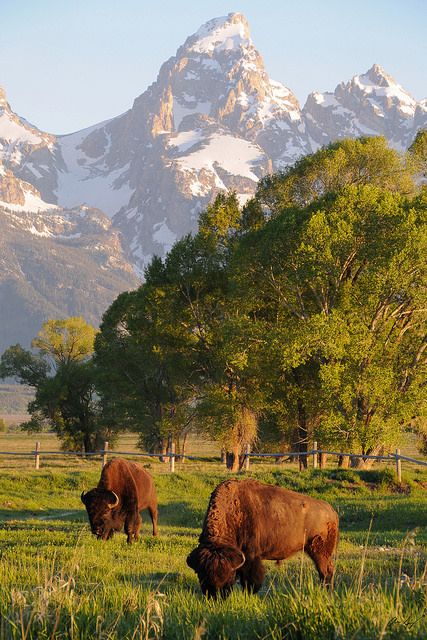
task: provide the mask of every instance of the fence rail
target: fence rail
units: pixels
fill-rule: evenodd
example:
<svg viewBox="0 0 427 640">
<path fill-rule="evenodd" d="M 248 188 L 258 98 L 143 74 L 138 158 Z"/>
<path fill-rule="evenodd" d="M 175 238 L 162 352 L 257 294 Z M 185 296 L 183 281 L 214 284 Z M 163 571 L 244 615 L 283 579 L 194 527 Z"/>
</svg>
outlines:
<svg viewBox="0 0 427 640">
<path fill-rule="evenodd" d="M 39 469 L 41 456 L 62 456 L 95 457 L 101 458 L 102 468 L 107 463 L 108 455 L 112 453 L 116 456 L 139 457 L 157 458 L 160 460 L 169 459 L 169 470 L 173 473 L 175 469 L 175 460 L 209 461 L 219 460 L 219 457 L 197 456 L 175 453 L 174 443 L 171 443 L 168 451 L 163 453 L 155 453 L 128 451 L 110 451 L 108 442 L 104 442 L 104 448 L 96 451 L 87 452 L 75 451 L 41 451 L 40 442 L 36 442 L 34 451 L 25 452 L 0 451 L 0 456 L 34 457 L 34 463 L 35 469 Z M 317 468 L 318 456 L 327 455 L 357 459 L 394 462 L 398 483 L 402 482 L 402 461 L 427 467 L 427 461 L 413 458 L 401 454 L 400 449 L 396 449 L 394 453 L 389 453 L 385 455 L 367 455 L 318 449 L 315 441 L 313 448 L 303 452 L 297 451 L 274 453 L 265 453 L 251 452 L 249 445 L 246 445 L 242 458 L 241 468 L 246 471 L 250 469 L 250 458 L 269 458 L 280 459 L 287 458 L 300 460 L 305 457 L 312 457 L 313 468 Z"/>
</svg>

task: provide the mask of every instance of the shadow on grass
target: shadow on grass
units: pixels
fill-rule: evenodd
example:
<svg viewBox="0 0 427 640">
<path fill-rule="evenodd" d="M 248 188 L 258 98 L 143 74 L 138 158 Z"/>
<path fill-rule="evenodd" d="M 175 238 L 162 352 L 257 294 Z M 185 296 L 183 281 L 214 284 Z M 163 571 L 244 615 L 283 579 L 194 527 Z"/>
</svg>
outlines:
<svg viewBox="0 0 427 640">
<path fill-rule="evenodd" d="M 187 502 L 183 501 L 177 502 L 172 501 L 165 504 L 159 505 L 159 526 L 162 524 L 166 526 L 182 526 L 187 528 L 192 527 L 197 528 L 201 528 L 207 504 L 200 508 L 196 508 Z"/>
<path fill-rule="evenodd" d="M 339 500 L 335 505 L 340 517 L 340 528 L 342 533 L 348 532 L 353 534 L 359 532 L 366 532 L 372 519 L 372 532 L 376 534 L 399 533 L 404 537 L 410 530 L 420 529 L 420 535 L 427 540 L 427 505 L 425 499 L 408 499 L 404 497 L 388 496 L 375 497 L 362 503 L 354 501 Z"/>
<path fill-rule="evenodd" d="M 147 573 L 141 570 L 141 572 L 129 573 L 125 573 L 117 576 L 121 582 L 134 586 L 138 586 L 149 590 L 154 591 L 173 588 L 177 586 L 186 588 L 188 584 L 188 590 L 191 590 L 191 584 L 189 580 L 184 579 L 181 573 L 176 571 L 168 573 L 160 571 Z"/>
<path fill-rule="evenodd" d="M 64 520 L 68 522 L 73 521 L 81 523 L 87 520 L 87 517 L 84 511 L 75 509 L 49 509 L 41 511 L 39 510 L 16 510 L 0 509 L 0 526 L 11 521 L 18 521 L 35 520 L 43 524 L 54 521 L 62 521 Z M 25 524 L 20 527 L 25 529 Z"/>
</svg>

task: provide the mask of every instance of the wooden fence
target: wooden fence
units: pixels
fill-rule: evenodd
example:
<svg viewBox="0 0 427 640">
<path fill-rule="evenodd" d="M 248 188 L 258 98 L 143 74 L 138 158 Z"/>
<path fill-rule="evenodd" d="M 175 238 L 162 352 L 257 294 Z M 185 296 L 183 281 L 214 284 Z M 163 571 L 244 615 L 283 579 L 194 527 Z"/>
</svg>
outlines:
<svg viewBox="0 0 427 640">
<path fill-rule="evenodd" d="M 319 456 L 325 455 L 357 459 L 394 462 L 396 471 L 396 477 L 400 484 L 402 480 L 402 460 L 416 465 L 427 466 L 427 461 L 413 458 L 402 455 L 399 448 L 385 456 L 375 455 L 366 455 L 317 449 L 317 445 L 315 441 L 311 450 L 304 452 L 256 453 L 250 451 L 250 447 L 247 444 L 242 455 L 243 462 L 241 468 L 245 471 L 249 471 L 251 458 L 294 459 L 299 461 L 303 457 L 311 458 L 313 468 L 317 468 Z M 87 452 L 41 451 L 40 442 L 36 442 L 34 450 L 29 452 L 20 452 L 0 451 L 0 456 L 11 456 L 34 457 L 34 466 L 36 470 L 40 469 L 40 462 L 42 455 L 47 457 L 54 456 L 100 457 L 102 467 L 108 462 L 108 455 L 112 453 L 116 456 L 157 458 L 161 460 L 169 458 L 169 470 L 172 474 L 175 470 L 175 461 L 184 459 L 198 461 L 218 460 L 218 458 L 212 458 L 188 455 L 176 454 L 173 442 L 168 452 L 160 454 L 155 453 L 128 451 L 109 451 L 109 442 L 105 442 L 102 450 Z"/>
</svg>

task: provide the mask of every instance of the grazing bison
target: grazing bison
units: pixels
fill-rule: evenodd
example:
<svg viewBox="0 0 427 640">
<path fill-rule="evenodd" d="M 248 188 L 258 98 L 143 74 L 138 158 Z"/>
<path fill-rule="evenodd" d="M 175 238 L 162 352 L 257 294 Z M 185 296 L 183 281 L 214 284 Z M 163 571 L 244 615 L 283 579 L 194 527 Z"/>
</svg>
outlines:
<svg viewBox="0 0 427 640">
<path fill-rule="evenodd" d="M 328 503 L 296 492 L 247 479 L 243 480 L 226 480 L 216 487 L 211 496 L 198 545 L 187 557 L 187 564 L 197 573 L 202 591 L 207 596 L 227 595 L 238 577 L 243 587 L 256 593 L 262 585 L 265 574 L 262 560 L 282 560 L 303 549 L 313 559 L 322 582 L 330 586 L 334 573 L 334 565 L 332 559 L 338 540 L 338 515 Z"/>
<path fill-rule="evenodd" d="M 133 540 L 137 540 L 142 521 L 139 512 L 144 509 L 148 509 L 153 525 L 153 535 L 157 536 L 157 498 L 153 481 L 149 473 L 137 464 L 116 457 L 106 464 L 102 471 L 100 480 L 97 487 L 87 492 L 82 492 L 81 499 L 87 510 L 92 533 L 103 540 L 110 539 L 115 531 L 120 531 L 124 524 L 124 529 L 127 536 L 127 541 L 130 545 Z"/>
</svg>

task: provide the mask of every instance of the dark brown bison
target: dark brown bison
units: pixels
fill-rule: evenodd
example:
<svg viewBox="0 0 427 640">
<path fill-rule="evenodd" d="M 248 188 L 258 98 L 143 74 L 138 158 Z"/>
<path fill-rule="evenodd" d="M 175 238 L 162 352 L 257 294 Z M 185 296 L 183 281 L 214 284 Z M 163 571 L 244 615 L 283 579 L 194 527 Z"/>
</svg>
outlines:
<svg viewBox="0 0 427 640">
<path fill-rule="evenodd" d="M 248 479 L 244 480 L 227 480 L 218 485 L 211 496 L 198 545 L 187 557 L 187 564 L 197 573 L 202 591 L 207 596 L 226 596 L 238 577 L 243 587 L 256 593 L 262 585 L 265 574 L 262 560 L 284 560 L 302 549 L 313 559 L 322 582 L 330 586 L 334 573 L 333 555 L 338 541 L 338 515 L 328 503 L 296 492 Z"/>
<path fill-rule="evenodd" d="M 92 533 L 102 540 L 106 540 L 112 537 L 114 531 L 120 531 L 124 524 L 124 529 L 127 536 L 127 542 L 131 544 L 133 540 L 137 540 L 142 521 L 139 512 L 144 509 L 148 509 L 153 525 L 153 535 L 157 536 L 157 500 L 155 487 L 151 476 L 139 465 L 120 458 L 115 458 L 106 464 L 102 471 L 100 480 L 97 487 L 87 492 L 82 492 L 81 499 L 87 510 Z"/>
</svg>

